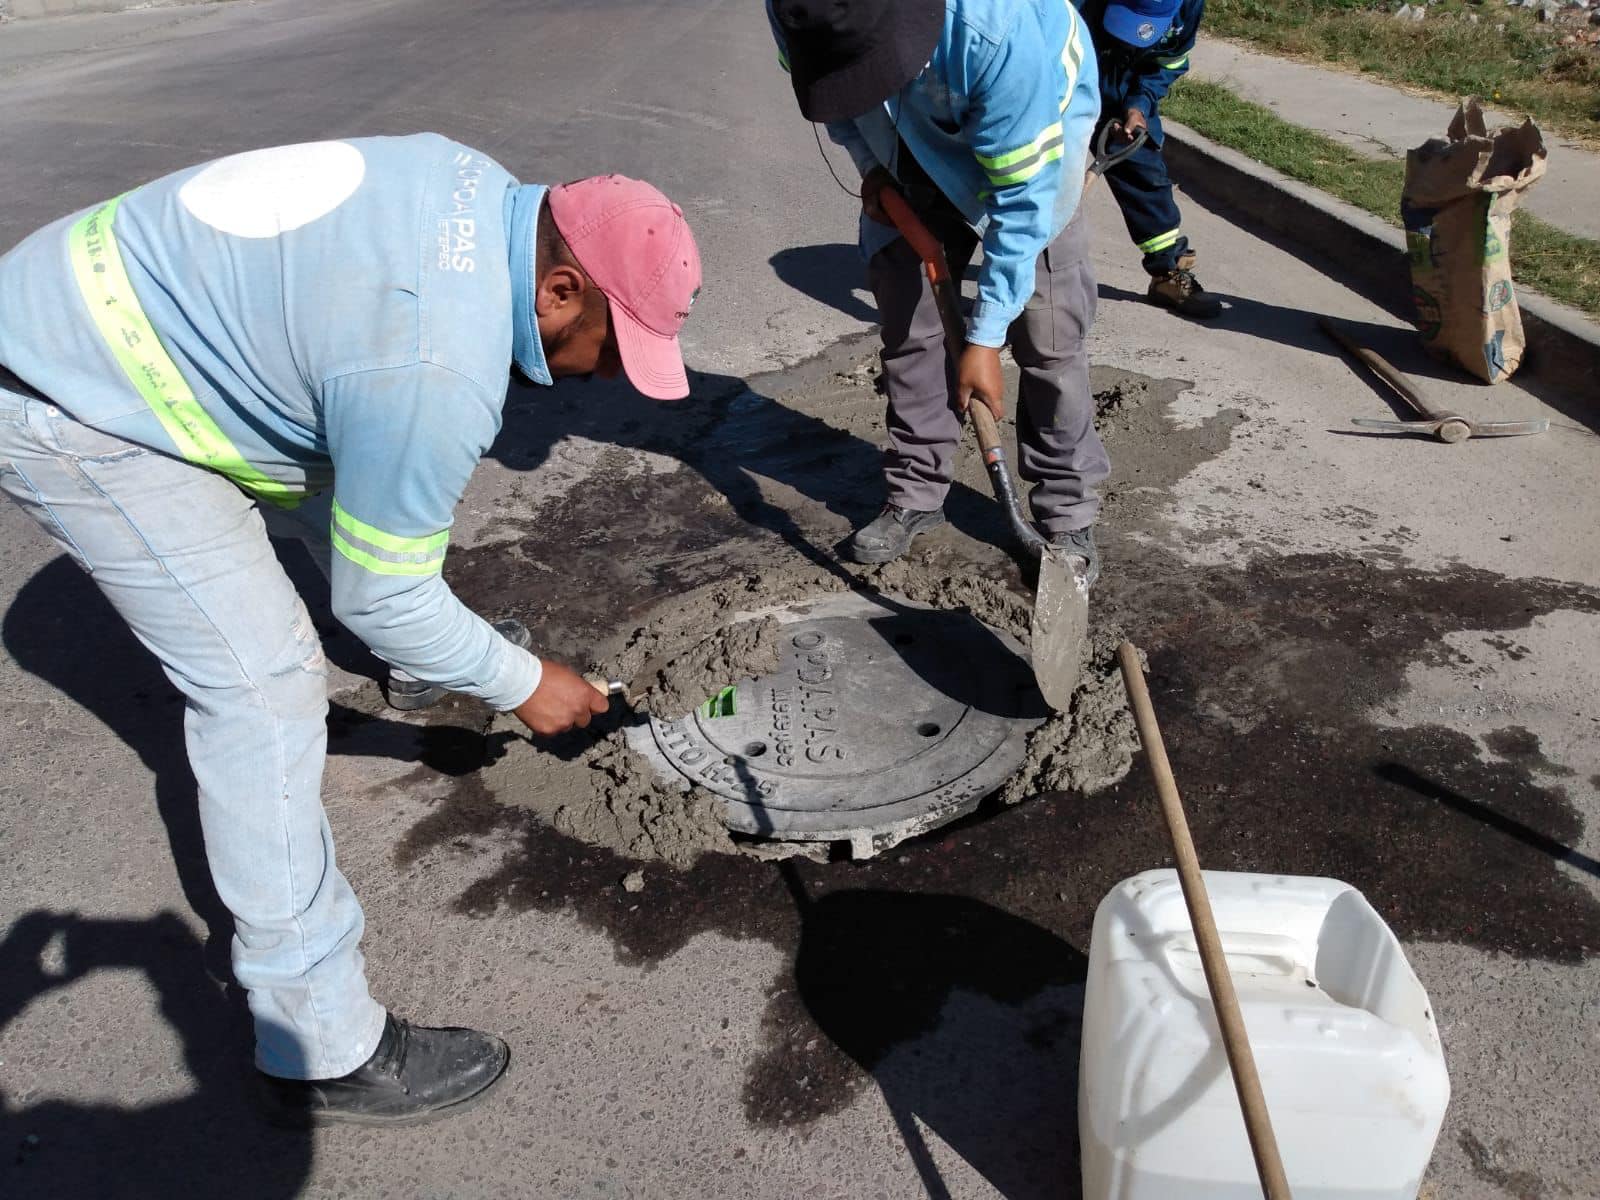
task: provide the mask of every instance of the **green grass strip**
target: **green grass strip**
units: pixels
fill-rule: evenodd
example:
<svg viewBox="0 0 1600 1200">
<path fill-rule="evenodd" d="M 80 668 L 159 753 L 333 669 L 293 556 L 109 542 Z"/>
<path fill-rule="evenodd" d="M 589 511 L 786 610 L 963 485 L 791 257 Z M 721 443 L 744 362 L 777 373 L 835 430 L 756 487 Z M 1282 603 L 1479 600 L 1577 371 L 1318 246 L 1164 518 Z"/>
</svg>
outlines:
<svg viewBox="0 0 1600 1200">
<path fill-rule="evenodd" d="M 1373 160 L 1322 134 L 1287 122 L 1264 107 L 1243 100 L 1221 85 L 1186 77 L 1163 103 L 1163 113 L 1217 142 L 1238 151 L 1297 180 L 1334 195 L 1398 226 L 1404 164 L 1396 160 Z M 1512 244 L 1513 275 L 1517 281 L 1583 311 L 1592 318 L 1600 318 L 1600 242 L 1565 232 L 1520 210 L 1514 214 Z"/>
<path fill-rule="evenodd" d="M 1583 19 L 1540 22 L 1535 11 L 1467 0 L 1433 0 L 1423 21 L 1394 20 L 1392 0 L 1209 0 L 1205 17 L 1206 32 L 1248 41 L 1274 52 L 1335 64 L 1388 80 L 1432 90 L 1448 97 L 1475 94 L 1514 111 L 1529 114 L 1542 125 L 1589 138 L 1600 136 L 1600 107 L 1594 102 L 1600 87 L 1600 55 L 1581 41 L 1566 45 L 1565 38 L 1588 32 Z"/>
</svg>

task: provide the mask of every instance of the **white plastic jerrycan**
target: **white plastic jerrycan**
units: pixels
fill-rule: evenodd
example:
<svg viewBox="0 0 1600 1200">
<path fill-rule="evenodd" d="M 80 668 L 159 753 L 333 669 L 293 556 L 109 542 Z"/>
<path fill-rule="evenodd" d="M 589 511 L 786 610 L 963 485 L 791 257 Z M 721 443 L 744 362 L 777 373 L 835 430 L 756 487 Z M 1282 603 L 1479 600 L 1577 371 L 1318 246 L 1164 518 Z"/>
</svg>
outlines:
<svg viewBox="0 0 1600 1200">
<path fill-rule="evenodd" d="M 1203 872 L 1294 1200 L 1415 1200 L 1450 1098 L 1448 1077 L 1428 997 L 1393 934 L 1361 894 L 1347 884 L 1330 879 Z M 1100 903 L 1093 928 L 1082 1029 L 1079 1120 L 1085 1200 L 1258 1200 L 1261 1194 L 1239 1105 L 1176 871 L 1157 869 L 1123 881 Z"/>
</svg>

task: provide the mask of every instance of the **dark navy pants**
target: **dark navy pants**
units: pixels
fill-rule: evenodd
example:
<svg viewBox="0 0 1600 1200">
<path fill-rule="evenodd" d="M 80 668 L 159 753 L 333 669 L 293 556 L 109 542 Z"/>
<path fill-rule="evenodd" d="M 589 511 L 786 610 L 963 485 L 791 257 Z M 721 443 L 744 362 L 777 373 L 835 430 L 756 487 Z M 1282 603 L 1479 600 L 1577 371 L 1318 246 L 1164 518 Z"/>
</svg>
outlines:
<svg viewBox="0 0 1600 1200">
<path fill-rule="evenodd" d="M 1152 138 L 1131 156 L 1107 172 L 1105 178 L 1119 205 L 1131 238 L 1144 255 L 1143 266 L 1153 277 L 1174 270 L 1180 257 L 1190 249 L 1181 229 L 1181 218 L 1161 151 Z M 1117 147 L 1114 135 L 1109 148 L 1114 151 Z"/>
</svg>

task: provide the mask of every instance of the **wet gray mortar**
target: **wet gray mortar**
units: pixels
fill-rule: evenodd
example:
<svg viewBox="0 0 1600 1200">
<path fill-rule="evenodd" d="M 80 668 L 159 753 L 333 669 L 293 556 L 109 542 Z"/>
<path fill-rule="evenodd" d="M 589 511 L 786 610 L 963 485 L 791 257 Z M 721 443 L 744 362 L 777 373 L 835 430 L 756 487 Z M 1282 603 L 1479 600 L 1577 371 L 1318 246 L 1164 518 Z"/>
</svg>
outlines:
<svg viewBox="0 0 1600 1200">
<path fill-rule="evenodd" d="M 631 700 L 637 710 L 666 719 L 682 716 L 726 683 L 773 673 L 778 666 L 778 623 L 771 618 L 728 623 L 726 614 L 748 612 L 849 588 L 889 594 L 932 607 L 964 612 L 1026 643 L 1032 601 L 999 582 L 975 576 L 953 577 L 933 562 L 915 555 L 883 567 L 833 572 L 810 566 L 777 567 L 706 586 L 676 598 L 602 656 L 600 668 L 610 677 L 633 681 Z M 761 857 L 819 853 L 826 849 L 797 843 L 735 841 L 719 818 L 720 801 L 708 792 L 664 778 L 628 746 L 621 728 L 613 730 L 573 757 L 562 759 L 527 741 L 516 741 L 505 756 L 485 769 L 484 781 L 502 802 L 531 808 L 564 834 L 637 858 L 687 866 L 705 852 L 746 853 Z M 1042 792 L 1095 792 L 1125 776 L 1138 742 L 1115 663 L 1116 632 L 1094 631 L 1083 647 L 1081 676 L 1068 710 L 1048 718 L 1028 736 L 1023 766 L 1000 791 L 1000 801 L 1010 805 Z"/>
</svg>

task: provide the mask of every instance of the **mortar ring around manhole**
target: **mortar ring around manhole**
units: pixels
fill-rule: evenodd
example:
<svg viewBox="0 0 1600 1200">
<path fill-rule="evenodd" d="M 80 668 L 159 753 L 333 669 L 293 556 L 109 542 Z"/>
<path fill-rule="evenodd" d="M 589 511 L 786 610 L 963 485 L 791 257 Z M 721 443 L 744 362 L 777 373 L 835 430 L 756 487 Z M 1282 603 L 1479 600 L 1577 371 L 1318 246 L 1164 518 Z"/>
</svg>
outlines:
<svg viewBox="0 0 1600 1200">
<path fill-rule="evenodd" d="M 780 667 L 773 675 L 734 681 L 733 701 L 668 721 L 654 718 L 628 730 L 629 742 L 665 780 L 703 789 L 721 798 L 724 823 L 737 834 L 782 841 L 848 841 L 857 856 L 873 853 L 967 813 L 1023 766 L 1027 734 L 1048 716 L 1023 649 L 1014 639 L 966 614 L 934 609 L 892 597 L 833 594 L 747 614 L 733 614 L 728 623 L 770 615 L 780 623 Z"/>
</svg>

